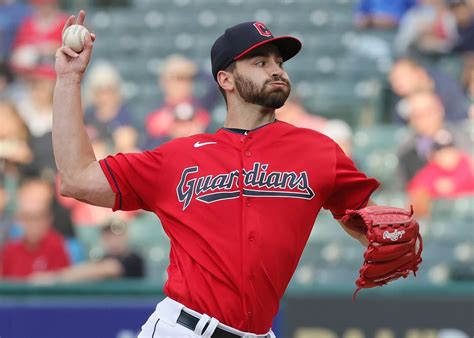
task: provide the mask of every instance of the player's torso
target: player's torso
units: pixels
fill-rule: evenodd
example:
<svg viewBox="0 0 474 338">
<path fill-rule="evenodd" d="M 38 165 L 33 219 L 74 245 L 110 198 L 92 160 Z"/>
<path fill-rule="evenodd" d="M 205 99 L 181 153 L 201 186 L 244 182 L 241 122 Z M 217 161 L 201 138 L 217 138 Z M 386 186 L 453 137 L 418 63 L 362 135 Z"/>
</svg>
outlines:
<svg viewBox="0 0 474 338">
<path fill-rule="evenodd" d="M 272 299 L 283 293 L 296 266 L 318 212 L 332 187 L 334 176 L 333 143 L 319 141 L 295 130 L 273 125 L 243 135 L 222 129 L 213 135 L 202 135 L 184 139 L 164 150 L 163 166 L 159 175 L 163 193 L 154 202 L 164 226 L 174 246 L 186 252 L 192 261 L 179 264 L 196 263 L 222 282 L 225 287 L 248 297 L 249 304 L 258 297 Z M 259 281 L 269 280 L 271 285 L 261 285 Z M 180 256 L 171 259 L 184 260 L 189 258 Z"/>
</svg>

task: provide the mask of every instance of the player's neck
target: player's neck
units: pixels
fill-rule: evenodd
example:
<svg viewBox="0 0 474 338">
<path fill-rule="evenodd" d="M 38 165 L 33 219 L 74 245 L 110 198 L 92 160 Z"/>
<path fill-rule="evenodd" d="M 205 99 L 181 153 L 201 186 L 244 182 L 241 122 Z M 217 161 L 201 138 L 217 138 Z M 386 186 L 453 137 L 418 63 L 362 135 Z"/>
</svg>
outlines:
<svg viewBox="0 0 474 338">
<path fill-rule="evenodd" d="M 224 124 L 224 128 L 234 128 L 247 130 L 251 130 L 272 122 L 275 120 L 275 109 L 266 108 L 261 106 L 250 104 L 245 104 L 247 105 L 229 106 L 226 120 Z"/>
</svg>

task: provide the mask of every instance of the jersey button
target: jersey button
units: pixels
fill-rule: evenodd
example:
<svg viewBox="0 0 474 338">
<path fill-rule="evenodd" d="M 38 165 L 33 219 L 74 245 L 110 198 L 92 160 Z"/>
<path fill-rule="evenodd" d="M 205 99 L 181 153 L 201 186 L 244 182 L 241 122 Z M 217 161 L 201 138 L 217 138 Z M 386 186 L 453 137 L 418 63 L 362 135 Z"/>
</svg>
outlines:
<svg viewBox="0 0 474 338">
<path fill-rule="evenodd" d="M 249 157 L 251 156 L 251 152 L 250 151 L 246 151 L 245 154 L 248 158 Z"/>
<path fill-rule="evenodd" d="M 255 236 L 253 232 L 249 234 L 249 241 L 254 241 L 255 237 Z"/>
<path fill-rule="evenodd" d="M 251 204 L 250 200 L 247 200 L 246 205 L 248 207 L 252 206 L 251 205 Z"/>
</svg>

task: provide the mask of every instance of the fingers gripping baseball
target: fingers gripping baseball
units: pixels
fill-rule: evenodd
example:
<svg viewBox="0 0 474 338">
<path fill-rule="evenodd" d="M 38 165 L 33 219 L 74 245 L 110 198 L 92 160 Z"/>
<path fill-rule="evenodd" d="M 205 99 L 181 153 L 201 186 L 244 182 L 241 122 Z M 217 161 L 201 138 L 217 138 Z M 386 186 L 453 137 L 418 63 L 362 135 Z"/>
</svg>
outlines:
<svg viewBox="0 0 474 338">
<path fill-rule="evenodd" d="M 78 25 L 82 27 L 85 19 L 85 13 L 82 9 L 78 14 L 77 21 L 75 16 L 70 16 L 63 27 L 63 45 L 56 51 L 56 61 L 55 68 L 58 77 L 72 76 L 81 77 L 89 64 L 95 39 L 95 35 L 88 32 L 86 28 L 84 28 L 77 30 L 67 29 L 74 25 Z"/>
</svg>

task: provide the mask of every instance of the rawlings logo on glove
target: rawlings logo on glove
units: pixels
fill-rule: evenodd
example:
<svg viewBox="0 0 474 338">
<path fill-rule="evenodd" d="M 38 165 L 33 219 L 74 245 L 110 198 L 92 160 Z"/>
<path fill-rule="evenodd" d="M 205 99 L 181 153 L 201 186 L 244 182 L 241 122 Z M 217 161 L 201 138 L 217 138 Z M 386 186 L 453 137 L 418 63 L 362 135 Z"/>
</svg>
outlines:
<svg viewBox="0 0 474 338">
<path fill-rule="evenodd" d="M 419 230 L 418 222 L 412 218 L 413 210 L 409 211 L 400 208 L 381 206 L 371 206 L 358 210 L 348 210 L 341 221 L 348 228 L 366 235 L 369 244 L 364 255 L 364 263 L 359 271 L 360 275 L 356 282 L 357 288 L 354 294 L 354 299 L 360 289 L 384 285 L 401 277 L 406 278 L 412 271 L 415 276 L 419 265 L 422 261 L 421 255 L 422 249 L 422 240 Z"/>
<path fill-rule="evenodd" d="M 383 234 L 383 238 L 386 239 L 391 239 L 392 241 L 396 241 L 402 237 L 405 232 L 404 230 L 399 231 L 397 230 L 396 230 L 392 233 L 385 231 Z"/>
</svg>

